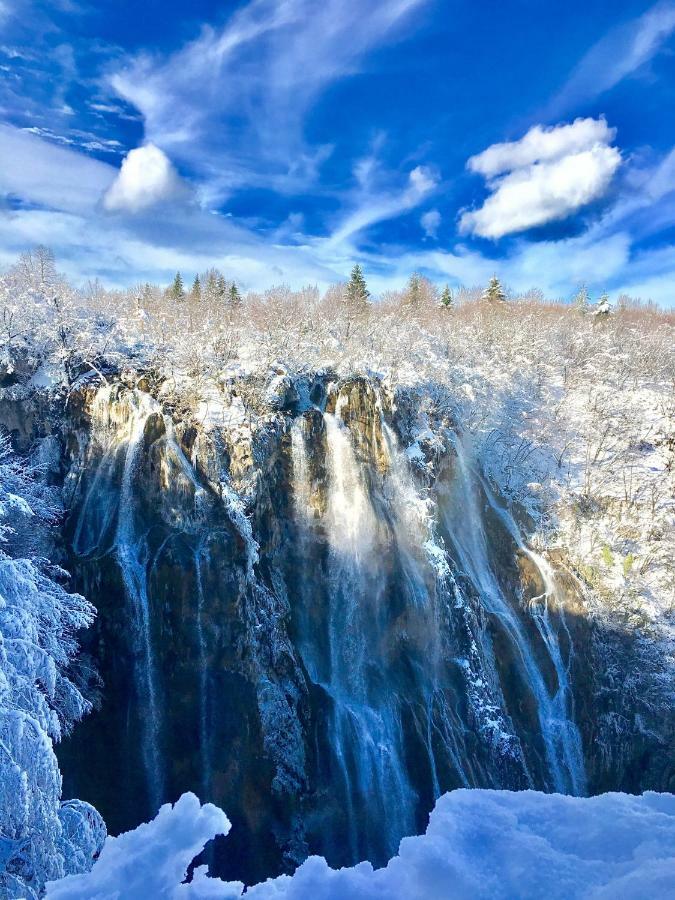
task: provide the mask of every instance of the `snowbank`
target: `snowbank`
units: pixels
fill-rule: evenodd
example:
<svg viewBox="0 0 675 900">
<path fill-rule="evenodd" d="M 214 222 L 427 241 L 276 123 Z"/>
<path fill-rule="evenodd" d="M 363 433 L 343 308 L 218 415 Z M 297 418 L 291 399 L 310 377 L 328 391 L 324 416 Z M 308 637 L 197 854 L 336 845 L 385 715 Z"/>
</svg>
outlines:
<svg viewBox="0 0 675 900">
<path fill-rule="evenodd" d="M 461 900 L 512 900 L 593 898 L 597 900 L 655 900 L 675 896 L 675 794 L 644 793 L 641 797 L 617 794 L 583 798 L 529 792 L 458 790 L 439 798 L 425 835 L 402 840 L 399 853 L 385 868 L 374 871 L 370 863 L 335 871 L 321 857 L 311 857 L 291 876 L 282 876 L 248 889 L 244 897 L 254 900 Z M 117 838 L 108 838 L 100 858 L 91 873 L 69 877 L 48 886 L 47 900 L 143 900 L 215 898 L 226 900 L 242 897 L 243 885 L 207 878 L 203 869 L 197 870 L 191 884 L 182 884 L 188 865 L 209 838 L 230 831 L 226 815 L 210 804 L 201 805 L 193 794 L 185 794 L 174 806 L 164 805 L 155 820 Z"/>
</svg>

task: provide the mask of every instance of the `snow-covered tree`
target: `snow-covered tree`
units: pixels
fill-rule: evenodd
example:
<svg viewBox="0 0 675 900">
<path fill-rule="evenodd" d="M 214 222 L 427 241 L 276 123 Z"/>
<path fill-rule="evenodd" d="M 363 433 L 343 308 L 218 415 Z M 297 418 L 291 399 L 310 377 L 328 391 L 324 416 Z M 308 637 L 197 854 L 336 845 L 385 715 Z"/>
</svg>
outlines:
<svg viewBox="0 0 675 900">
<path fill-rule="evenodd" d="M 579 289 L 573 300 L 574 308 L 583 313 L 587 312 L 590 304 L 590 298 L 589 293 L 585 284 L 582 284 Z"/>
<path fill-rule="evenodd" d="M 82 596 L 68 593 L 60 583 L 66 573 L 48 564 L 36 551 L 36 531 L 54 517 L 55 507 L 51 496 L 14 457 L 6 439 L 0 437 L 0 897 L 37 897 L 45 881 L 90 868 L 105 838 L 105 826 L 93 807 L 79 801 L 61 804 L 61 778 L 53 746 L 91 707 L 68 671 L 77 648 L 76 631 L 91 624 L 95 610 Z"/>
<path fill-rule="evenodd" d="M 15 268 L 16 273 L 35 290 L 45 293 L 53 289 L 58 279 L 55 257 L 53 251 L 42 244 L 21 254 Z"/>
<path fill-rule="evenodd" d="M 506 303 L 507 298 L 500 281 L 495 275 L 490 280 L 481 297 L 482 300 L 495 304 Z"/>
<path fill-rule="evenodd" d="M 180 272 L 177 272 L 172 283 L 168 290 L 169 296 L 175 300 L 183 300 L 185 297 L 185 292 L 183 280 Z"/>
<path fill-rule="evenodd" d="M 202 293 L 204 300 L 208 303 L 216 302 L 218 298 L 218 272 L 215 268 L 211 268 L 204 273 L 202 280 L 203 288 Z"/>
<path fill-rule="evenodd" d="M 406 297 L 408 305 L 415 307 L 419 305 L 421 298 L 421 279 L 418 272 L 413 272 L 409 279 L 406 291 Z"/>
<path fill-rule="evenodd" d="M 593 311 L 593 315 L 597 321 L 598 320 L 606 319 L 611 313 L 611 308 L 608 295 L 605 291 L 598 300 L 598 302 Z"/>
<path fill-rule="evenodd" d="M 440 306 L 445 309 L 454 309 L 454 298 L 451 290 L 447 284 L 446 284 L 441 294 L 440 302 Z"/>
<path fill-rule="evenodd" d="M 368 302 L 370 295 L 361 266 L 359 264 L 355 264 L 351 272 L 350 278 L 347 284 L 346 293 L 347 302 L 354 308 L 364 307 Z"/>
<path fill-rule="evenodd" d="M 192 300 L 199 302 L 202 298 L 202 290 L 199 275 L 196 275 L 191 289 L 190 296 Z"/>
<path fill-rule="evenodd" d="M 231 308 L 235 309 L 240 307 L 242 302 L 242 298 L 238 288 L 235 282 L 232 282 L 229 289 L 229 301 Z"/>
</svg>

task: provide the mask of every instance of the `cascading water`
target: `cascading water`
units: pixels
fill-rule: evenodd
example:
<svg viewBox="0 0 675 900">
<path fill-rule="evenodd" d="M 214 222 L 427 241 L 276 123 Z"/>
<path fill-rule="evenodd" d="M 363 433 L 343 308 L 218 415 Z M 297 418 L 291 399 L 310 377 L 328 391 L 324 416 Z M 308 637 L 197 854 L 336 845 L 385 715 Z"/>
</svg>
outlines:
<svg viewBox="0 0 675 900">
<path fill-rule="evenodd" d="M 156 809 L 162 801 L 164 790 L 164 763 L 159 745 L 161 708 L 152 640 L 147 578 L 149 555 L 146 535 L 137 531 L 134 483 L 144 446 L 144 434 L 149 417 L 158 411 L 158 404 L 148 395 L 141 392 L 130 393 L 119 403 L 114 387 L 110 386 L 99 390 L 92 407 L 93 427 L 99 430 L 104 449 L 96 474 L 81 508 L 74 539 L 74 549 L 81 554 L 112 550 L 119 566 L 131 614 L 133 643 L 135 647 L 134 673 L 141 719 L 143 756 L 151 805 Z M 117 521 L 111 548 L 100 547 L 116 513 Z M 121 456 L 123 460 L 119 489 L 117 496 L 111 486 Z M 102 498 L 111 498 L 102 505 Z"/>
<path fill-rule="evenodd" d="M 550 787 L 558 792 L 580 794 L 586 790 L 580 734 L 573 720 L 568 664 L 564 666 L 557 637 L 548 617 L 547 597 L 554 596 L 554 584 L 549 567 L 542 567 L 542 559 L 526 548 L 513 518 L 497 504 L 488 486 L 473 469 L 462 440 L 458 438 L 455 443 L 457 458 L 457 473 L 449 488 L 450 501 L 442 504 L 445 523 L 460 565 L 479 590 L 482 604 L 489 613 L 496 617 L 514 647 L 524 681 L 534 698 L 551 781 Z M 533 619 L 543 639 L 556 674 L 557 686 L 552 695 L 540 670 L 530 641 L 518 616 L 506 599 L 491 563 L 483 520 L 478 503 L 478 492 L 481 490 L 519 548 L 536 564 L 546 586 L 542 610 L 534 609 Z"/>
<path fill-rule="evenodd" d="M 264 455 L 232 439 L 180 426 L 143 390 L 101 388 L 91 406 L 91 433 L 84 458 L 88 467 L 73 522 L 73 550 L 81 557 L 85 589 L 100 583 L 110 594 L 109 612 L 115 623 L 103 636 L 107 654 L 125 661 L 113 669 L 115 728 L 125 733 L 120 770 L 132 784 L 128 795 L 148 793 L 153 807 L 178 790 L 195 789 L 237 817 L 259 855 L 257 875 L 268 874 L 267 849 L 271 843 L 297 862 L 308 851 L 323 853 L 338 864 L 389 859 L 403 836 L 421 830 L 437 795 L 455 787 L 539 787 L 581 793 L 585 786 L 579 734 L 572 720 L 569 655 L 557 612 L 555 579 L 546 562 L 524 544 L 513 518 L 496 502 L 462 445 L 454 457 L 446 434 L 438 468 L 400 446 L 396 430 L 402 422 L 385 394 L 364 378 L 329 387 L 328 412 L 311 405 L 268 428 Z M 523 608 L 516 557 L 527 558 L 544 583 L 544 594 Z M 125 599 L 133 628 L 120 615 Z"/>
<path fill-rule="evenodd" d="M 146 458 L 146 433 L 151 417 L 155 417 L 153 440 L 157 440 L 175 470 L 173 476 L 166 466 L 158 472 L 179 494 L 183 485 L 188 485 L 193 507 L 181 510 L 181 517 L 198 516 L 206 495 L 174 435 L 173 424 L 150 394 L 137 390 L 120 391 L 118 387 L 108 386 L 98 391 L 91 408 L 93 436 L 100 450 L 96 471 L 81 505 L 73 539 L 73 548 L 78 555 L 91 559 L 111 554 L 118 566 L 132 625 L 129 635 L 133 662 L 133 678 L 141 737 L 141 750 L 150 807 L 155 811 L 166 797 L 166 762 L 160 744 L 163 728 L 163 698 L 160 694 L 160 678 L 154 646 L 149 584 L 164 551 L 172 546 L 173 535 L 171 531 L 157 544 L 163 529 L 156 527 L 151 550 L 149 526 L 141 523 L 142 516 L 139 507 L 139 481 Z M 199 741 L 202 758 L 202 788 L 206 787 L 211 779 L 206 704 L 207 671 L 202 616 L 204 600 L 202 586 L 202 565 L 205 551 L 200 547 L 193 554 L 196 590 L 196 624 L 199 664 Z"/>
<path fill-rule="evenodd" d="M 384 832 L 384 844 L 389 853 L 413 826 L 414 792 L 406 777 L 402 756 L 401 722 L 393 693 L 386 690 L 386 672 L 377 652 L 378 624 L 383 614 L 385 579 L 379 561 L 383 536 L 349 438 L 338 408 L 334 414 L 324 414 L 328 469 L 327 507 L 323 522 L 328 545 L 326 569 L 328 602 L 328 658 L 320 661 L 312 648 L 304 658 L 310 677 L 326 691 L 332 703 L 331 746 L 343 784 L 353 857 L 357 856 L 358 848 L 368 843 L 363 834 L 368 827 L 356 805 L 371 804 Z M 300 440 L 296 434 L 294 446 L 295 455 L 296 507 L 300 507 L 301 523 L 306 514 L 302 509 L 308 495 L 307 469 Z"/>
<path fill-rule="evenodd" d="M 197 589 L 196 620 L 196 627 L 198 646 L 199 690 L 199 740 L 201 759 L 201 785 L 203 797 L 209 797 L 212 777 L 211 744 L 209 731 L 208 712 L 209 698 L 207 649 L 204 628 L 204 607 L 205 599 L 203 585 L 202 558 L 208 555 L 206 548 L 199 546 L 195 552 L 194 557 L 195 577 Z"/>
<path fill-rule="evenodd" d="M 449 659 L 455 662 L 460 653 L 455 635 L 455 619 L 464 618 L 463 626 L 471 641 L 469 658 L 461 658 L 466 691 L 473 708 L 473 714 L 484 735 L 503 753 L 521 758 L 515 737 L 500 708 L 503 704 L 497 678 L 488 658 L 478 655 L 473 635 L 480 630 L 467 599 L 460 590 L 449 566 L 446 549 L 434 526 L 435 505 L 429 496 L 423 496 L 414 480 L 409 462 L 400 448 L 395 433 L 385 420 L 380 406 L 381 425 L 387 448 L 389 464 L 385 487 L 393 515 L 393 525 L 408 587 L 409 600 L 429 609 L 429 638 L 424 667 L 418 671 L 417 693 L 424 701 L 423 727 L 426 731 L 426 747 L 433 779 L 435 799 L 440 793 L 432 732 L 458 777 L 461 786 L 468 787 L 482 783 L 486 778 L 475 769 L 473 757 L 464 740 L 467 725 L 456 712 L 457 700 L 443 676 Z M 433 587 L 429 588 L 429 573 Z"/>
<path fill-rule="evenodd" d="M 449 786 L 547 786 L 558 791 L 582 793 L 585 788 L 580 738 L 573 721 L 569 675 L 546 604 L 531 603 L 530 614 L 550 658 L 558 686 L 551 693 L 526 629 L 496 576 L 477 494 L 487 489 L 462 454 L 449 480 L 438 486 L 440 503 L 416 483 L 410 464 L 382 412 L 379 397 L 373 401 L 385 452 L 383 473 L 358 458 L 345 396 L 338 395 L 333 413 L 322 413 L 326 477 L 324 505 L 317 503 L 308 453 L 306 420 L 299 416 L 291 428 L 294 502 L 298 558 L 307 564 L 321 534 L 326 540 L 327 639 L 324 646 L 317 636 L 316 622 L 309 612 L 316 601 L 316 579 L 302 577 L 297 600 L 301 656 L 312 682 L 321 686 L 331 700 L 330 741 L 342 785 L 354 859 L 368 846 L 365 823 L 358 821 L 364 797 L 369 796 L 369 817 L 394 845 L 410 828 L 419 807 L 419 786 L 410 769 L 426 767 L 434 797 Z M 522 680 L 534 699 L 545 760 L 545 774 L 530 772 L 522 744 L 529 736 L 509 716 L 487 623 L 497 618 L 518 662 Z M 409 659 L 406 689 L 400 688 L 400 674 L 387 649 L 393 621 L 404 621 L 417 640 L 400 632 Z M 512 516 L 496 507 L 506 532 L 539 569 L 548 596 L 554 597 L 555 581 L 544 561 L 525 546 Z M 452 551 L 447 550 L 435 524 L 439 510 Z M 411 759 L 409 721 L 414 723 L 417 750 Z M 486 745 L 478 748 L 472 738 L 477 727 Z"/>
<path fill-rule="evenodd" d="M 552 740 L 554 744 L 557 769 L 565 773 L 567 792 L 579 796 L 585 795 L 587 791 L 587 782 L 583 758 L 581 735 L 573 717 L 574 706 L 570 676 L 574 650 L 570 634 L 565 620 L 564 607 L 560 601 L 556 579 L 550 564 L 540 555 L 525 544 L 520 531 L 511 514 L 499 504 L 486 482 L 481 477 L 481 484 L 490 505 L 504 524 L 519 550 L 533 562 L 543 581 L 545 592 L 529 601 L 528 610 L 545 644 L 556 672 L 558 686 L 546 711 Z M 550 617 L 549 601 L 555 601 L 561 625 L 565 630 L 569 649 L 567 662 L 563 661 L 561 647 Z"/>
<path fill-rule="evenodd" d="M 127 446 L 121 485 L 118 523 L 115 540 L 115 552 L 122 574 L 127 595 L 131 607 L 141 652 L 138 663 L 137 684 L 142 706 L 147 710 L 144 722 L 144 754 L 151 800 L 156 809 L 162 801 L 164 785 L 163 762 L 159 747 L 158 738 L 160 731 L 160 710 L 152 639 L 147 580 L 148 555 L 146 537 L 137 533 L 134 516 L 134 476 L 143 444 L 144 430 L 148 416 L 154 411 L 154 404 L 147 400 L 145 394 L 138 409 Z"/>
</svg>

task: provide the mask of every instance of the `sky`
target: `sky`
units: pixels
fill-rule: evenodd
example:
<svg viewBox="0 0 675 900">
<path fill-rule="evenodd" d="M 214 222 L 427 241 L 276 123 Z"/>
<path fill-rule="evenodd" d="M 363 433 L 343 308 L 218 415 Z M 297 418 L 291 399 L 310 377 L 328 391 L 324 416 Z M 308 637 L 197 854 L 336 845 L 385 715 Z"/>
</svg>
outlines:
<svg viewBox="0 0 675 900">
<path fill-rule="evenodd" d="M 0 0 L 0 266 L 8 266 L 27 247 L 44 243 L 54 250 L 61 268 L 78 284 L 97 277 L 111 288 L 169 279 L 179 269 L 188 283 L 195 273 L 216 265 L 245 289 L 261 290 L 276 284 L 327 286 L 346 277 L 359 261 L 373 293 L 402 287 L 413 270 L 450 287 L 483 285 L 494 273 L 516 293 L 538 287 L 551 297 L 571 298 L 583 283 L 592 293 L 627 294 L 675 306 L 675 1 L 523 0 L 251 0 L 244 2 L 129 0 Z"/>
</svg>

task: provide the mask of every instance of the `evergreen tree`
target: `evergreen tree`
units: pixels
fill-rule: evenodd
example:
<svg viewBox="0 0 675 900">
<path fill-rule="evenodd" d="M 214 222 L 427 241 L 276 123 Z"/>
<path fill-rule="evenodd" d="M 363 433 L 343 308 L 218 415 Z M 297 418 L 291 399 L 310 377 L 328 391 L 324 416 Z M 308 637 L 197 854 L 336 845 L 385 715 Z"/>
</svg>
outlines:
<svg viewBox="0 0 675 900">
<path fill-rule="evenodd" d="M 221 272 L 217 277 L 217 285 L 216 292 L 219 299 L 223 301 L 226 299 L 228 293 L 226 280 Z"/>
<path fill-rule="evenodd" d="M 214 269 L 209 269 L 206 275 L 206 279 L 204 291 L 205 298 L 209 301 L 215 300 L 218 295 L 218 272 Z"/>
<path fill-rule="evenodd" d="M 171 297 L 176 300 L 183 300 L 185 297 L 185 293 L 183 281 L 181 274 L 177 272 L 168 292 Z"/>
<path fill-rule="evenodd" d="M 367 288 L 366 282 L 360 265 L 356 264 L 353 268 L 346 289 L 346 294 L 348 302 L 353 305 L 359 307 L 363 307 L 367 304 L 370 294 Z"/>
<path fill-rule="evenodd" d="M 229 292 L 229 302 L 231 306 L 236 308 L 240 306 L 242 302 L 242 298 L 240 293 L 235 282 L 233 281 L 230 287 Z"/>
<path fill-rule="evenodd" d="M 152 299 L 153 295 L 153 289 L 149 282 L 145 282 L 140 293 L 140 301 L 143 303 L 147 303 Z"/>
<path fill-rule="evenodd" d="M 496 276 L 493 276 L 488 284 L 481 297 L 481 299 L 494 304 L 498 304 L 505 303 L 507 299 L 505 293 L 499 280 Z"/>
<path fill-rule="evenodd" d="M 192 286 L 191 293 L 191 297 L 193 300 L 200 301 L 202 296 L 201 283 L 198 275 L 196 275 Z"/>
<path fill-rule="evenodd" d="M 594 317 L 598 320 L 606 319 L 611 313 L 611 308 L 608 295 L 605 291 L 598 300 L 598 303 L 593 312 Z"/>
<path fill-rule="evenodd" d="M 582 284 L 579 290 L 575 296 L 573 302 L 574 307 L 581 312 L 587 312 L 590 302 L 590 297 L 586 285 Z"/>
<path fill-rule="evenodd" d="M 407 303 L 411 306 L 419 306 L 422 292 L 421 289 L 421 278 L 418 272 L 413 272 L 409 279 L 406 294 Z"/>
<path fill-rule="evenodd" d="M 447 309 L 454 309 L 454 300 L 452 292 L 447 284 L 446 284 L 441 295 L 440 302 L 441 307 Z"/>
</svg>

